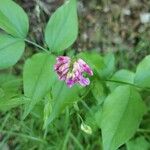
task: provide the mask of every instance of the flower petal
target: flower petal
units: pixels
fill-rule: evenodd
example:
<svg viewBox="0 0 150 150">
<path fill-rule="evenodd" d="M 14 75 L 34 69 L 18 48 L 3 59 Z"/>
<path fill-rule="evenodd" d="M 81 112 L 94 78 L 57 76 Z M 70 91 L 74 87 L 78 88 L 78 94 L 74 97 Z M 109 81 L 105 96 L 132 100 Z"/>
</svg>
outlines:
<svg viewBox="0 0 150 150">
<path fill-rule="evenodd" d="M 80 60 L 79 58 L 78 63 L 82 69 L 82 70 L 86 72 L 91 76 L 93 75 L 93 71 L 92 70 L 86 63 L 87 62 L 84 62 L 81 58 Z"/>
<path fill-rule="evenodd" d="M 67 86 L 71 88 L 75 83 L 75 79 L 74 81 L 71 77 L 70 79 L 67 79 L 66 82 Z"/>
<path fill-rule="evenodd" d="M 90 82 L 89 78 L 85 78 L 82 76 L 81 75 L 78 82 L 83 86 L 86 86 L 90 84 Z"/>
<path fill-rule="evenodd" d="M 60 56 L 56 58 L 58 64 L 59 63 L 65 63 L 70 61 L 70 58 L 67 56 Z"/>
<path fill-rule="evenodd" d="M 59 72 L 63 72 L 62 73 L 67 69 L 68 71 L 69 69 L 70 64 L 68 63 L 64 63 L 66 64 L 62 64 L 59 68 L 59 70 L 58 68 Z"/>
<path fill-rule="evenodd" d="M 70 67 L 71 63 L 71 59 L 67 56 L 60 56 L 57 58 L 57 62 L 54 66 L 54 69 L 58 75 L 60 80 L 64 80 L 66 82 L 67 86 L 71 88 L 74 84 L 78 83 L 82 85 L 82 86 L 86 86 L 90 84 L 90 80 L 87 78 L 83 77 L 83 73 L 86 72 L 90 75 L 93 75 L 93 71 L 91 69 L 82 59 L 78 59 L 78 61 L 76 61 L 73 63 L 73 67 Z"/>
</svg>

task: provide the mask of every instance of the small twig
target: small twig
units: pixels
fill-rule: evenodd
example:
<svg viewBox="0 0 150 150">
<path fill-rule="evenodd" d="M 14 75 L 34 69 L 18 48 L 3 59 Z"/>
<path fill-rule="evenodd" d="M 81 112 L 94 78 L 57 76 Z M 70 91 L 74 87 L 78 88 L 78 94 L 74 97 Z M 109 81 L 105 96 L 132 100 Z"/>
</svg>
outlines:
<svg viewBox="0 0 150 150">
<path fill-rule="evenodd" d="M 34 42 L 31 41 L 27 39 L 25 39 L 25 43 L 26 42 L 44 51 L 49 54 L 50 54 L 52 53 L 43 47 Z"/>
</svg>

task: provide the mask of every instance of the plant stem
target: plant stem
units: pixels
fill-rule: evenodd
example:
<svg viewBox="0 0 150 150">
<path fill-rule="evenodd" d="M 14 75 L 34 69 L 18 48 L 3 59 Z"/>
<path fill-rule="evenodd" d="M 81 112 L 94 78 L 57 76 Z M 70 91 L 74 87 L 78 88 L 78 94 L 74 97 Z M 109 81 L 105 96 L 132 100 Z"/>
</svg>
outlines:
<svg viewBox="0 0 150 150">
<path fill-rule="evenodd" d="M 72 139 L 78 147 L 80 150 L 83 150 L 83 147 L 76 137 L 70 132 L 70 138 L 72 138 Z"/>
<path fill-rule="evenodd" d="M 46 49 L 43 47 L 34 42 L 27 39 L 25 39 L 25 43 L 26 42 L 33 45 L 38 48 L 50 54 L 51 52 Z"/>
<path fill-rule="evenodd" d="M 149 91 L 150 91 L 150 88 L 144 88 L 134 84 L 122 81 L 112 80 L 106 79 L 108 80 L 104 80 L 107 82 L 111 82 L 123 84 L 132 86 L 138 88 L 143 89 Z"/>
<path fill-rule="evenodd" d="M 66 150 L 67 148 L 67 144 L 69 140 L 70 133 L 70 129 L 69 129 L 64 139 L 62 147 L 62 150 Z"/>
<path fill-rule="evenodd" d="M 150 129 L 138 129 L 137 132 L 148 133 L 150 133 Z"/>
</svg>

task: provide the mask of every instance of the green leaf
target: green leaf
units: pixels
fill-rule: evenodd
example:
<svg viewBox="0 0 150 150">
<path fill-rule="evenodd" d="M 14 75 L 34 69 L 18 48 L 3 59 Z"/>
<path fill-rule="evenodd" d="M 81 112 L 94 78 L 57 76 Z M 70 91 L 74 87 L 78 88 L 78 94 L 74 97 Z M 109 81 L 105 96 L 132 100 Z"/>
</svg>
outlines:
<svg viewBox="0 0 150 150">
<path fill-rule="evenodd" d="M 97 100 L 98 104 L 101 104 L 104 100 L 106 95 L 105 94 L 105 90 L 103 84 L 101 83 L 102 82 L 97 79 L 96 78 L 93 82 L 93 88 L 91 90 L 93 95 L 96 100 Z"/>
<path fill-rule="evenodd" d="M 20 89 L 22 82 L 23 81 L 19 78 L 12 75 L 6 74 L 0 74 L 0 99 L 2 99 L 6 101 L 15 97 L 19 97 L 17 96 L 21 95 L 21 87 Z"/>
<path fill-rule="evenodd" d="M 102 109 L 101 105 L 94 105 L 96 106 L 92 106 L 88 112 L 87 110 L 86 117 L 86 122 L 85 123 L 89 125 L 92 129 L 94 131 L 96 131 L 99 127 L 100 129 L 100 125 L 102 113 Z"/>
<path fill-rule="evenodd" d="M 23 73 L 23 77 L 24 95 L 27 97 L 32 99 L 33 100 L 29 103 L 31 104 L 26 105 L 25 110 L 23 119 L 24 118 L 28 115 L 37 102 L 44 98 L 47 93 L 51 91 L 50 90 L 56 79 L 56 74 L 54 71 L 55 56 L 42 53 L 41 53 L 34 55 L 32 58 L 27 60 L 24 67 Z"/>
<path fill-rule="evenodd" d="M 146 88 L 150 88 L 150 55 L 148 56 L 147 56 L 141 61 L 137 67 L 137 70 L 136 71 L 134 83 L 139 86 Z"/>
<path fill-rule="evenodd" d="M 52 111 L 50 117 L 48 119 L 46 126 L 52 122 L 56 117 L 58 117 L 61 112 L 68 106 L 73 105 L 78 99 L 79 101 L 79 93 L 83 90 L 81 89 L 76 85 L 74 87 L 70 88 L 67 87 L 66 83 L 65 83 L 62 81 L 58 81 L 58 83 L 57 81 L 53 87 L 52 92 L 52 98 L 53 96 L 52 103 L 53 101 L 52 106 Z"/>
<path fill-rule="evenodd" d="M 133 84 L 134 82 L 135 73 L 132 72 L 128 70 L 123 69 L 118 71 L 112 76 L 109 83 L 109 80 L 107 84 L 109 88 L 112 92 L 116 87 L 119 87 L 117 86 L 121 85 L 121 81 L 123 84 L 123 82 L 127 82 L 128 83 Z M 116 83 L 119 81 L 120 83 Z M 111 81 L 112 79 L 112 83 Z"/>
<path fill-rule="evenodd" d="M 109 78 L 113 73 L 115 69 L 115 58 L 113 53 L 109 53 L 105 56 L 104 57 L 104 66 L 101 70 L 101 76 L 104 78 Z"/>
<path fill-rule="evenodd" d="M 113 54 L 111 53 L 108 54 L 104 57 L 102 57 L 99 53 L 93 52 L 83 52 L 81 53 L 76 57 L 81 58 L 92 68 L 92 71 L 93 69 L 95 73 L 99 75 L 100 78 L 109 78 L 109 76 L 111 76 L 115 68 L 115 59 Z"/>
<path fill-rule="evenodd" d="M 127 150 L 149 150 L 150 146 L 150 143 L 147 141 L 146 140 L 142 135 L 141 137 L 139 137 L 128 142 L 127 145 Z"/>
<path fill-rule="evenodd" d="M 72 45 L 75 40 L 76 40 L 78 32 L 78 28 L 77 11 L 76 0 L 68 0 L 70 1 L 66 1 L 64 5 L 63 5 L 59 8 L 54 13 L 50 19 L 47 25 L 45 33 L 45 39 L 48 46 L 51 51 L 61 51 L 67 48 Z"/>
<path fill-rule="evenodd" d="M 8 74 L 0 74 L 0 110 L 2 111 L 6 111 L 12 108 L 25 103 L 25 101 L 23 97 L 21 97 L 21 87 L 20 89 L 22 82 L 23 81 L 19 78 L 15 76 Z"/>
<path fill-rule="evenodd" d="M 12 37 L 8 35 L 2 34 L 0 34 L 0 69 L 4 69 L 13 65 L 16 64 L 16 63 L 20 58 L 24 50 L 25 46 L 25 44 L 23 40 L 17 39 Z"/>
<path fill-rule="evenodd" d="M 104 103 L 103 109 L 101 126 L 103 143 L 104 150 L 115 150 L 120 146 L 129 140 L 135 133 L 138 128 L 141 121 L 144 113 L 145 113 L 146 109 L 145 105 L 141 98 L 139 94 L 133 87 L 127 86 L 119 86 L 107 97 Z"/>
<path fill-rule="evenodd" d="M 15 98 L 9 99 L 5 100 L 7 99 L 0 99 L 0 110 L 2 111 L 6 111 L 10 109 L 18 106 L 24 104 L 28 102 L 27 100 L 22 97 L 18 97 L 20 98 Z"/>
<path fill-rule="evenodd" d="M 52 111 L 52 103 L 51 105 L 52 101 L 51 93 L 48 93 L 48 95 L 46 95 L 45 99 L 44 112 L 44 123 L 43 127 L 46 128 L 47 126 L 46 125 L 49 117 Z"/>
<path fill-rule="evenodd" d="M 101 128 L 102 114 L 102 105 L 98 105 L 97 108 L 97 110 L 94 115 L 94 118 L 98 127 Z"/>
<path fill-rule="evenodd" d="M 22 83 L 22 79 L 19 77 L 14 76 L 14 75 L 3 73 L 1 73 L 0 76 L 0 87 L 4 89 L 9 90 L 10 87 L 11 91 L 16 91 L 17 93 Z"/>
<path fill-rule="evenodd" d="M 0 28 L 7 32 L 8 33 L 16 37 L 23 38 L 25 38 L 28 32 L 29 25 L 28 18 L 26 14 L 22 8 L 14 2 L 11 0 L 0 0 Z"/>
<path fill-rule="evenodd" d="M 81 53 L 76 57 L 81 58 L 94 70 L 94 71 L 100 74 L 101 69 L 104 67 L 104 61 L 103 57 L 98 54 L 99 53 L 93 52 L 83 52 Z"/>
<path fill-rule="evenodd" d="M 39 101 L 34 107 L 31 112 L 32 116 L 33 116 L 37 119 L 40 119 L 38 121 L 42 123 L 43 123 L 43 120 L 42 120 L 44 116 L 44 110 L 43 112 L 44 108 L 44 104 L 43 101 Z"/>
</svg>

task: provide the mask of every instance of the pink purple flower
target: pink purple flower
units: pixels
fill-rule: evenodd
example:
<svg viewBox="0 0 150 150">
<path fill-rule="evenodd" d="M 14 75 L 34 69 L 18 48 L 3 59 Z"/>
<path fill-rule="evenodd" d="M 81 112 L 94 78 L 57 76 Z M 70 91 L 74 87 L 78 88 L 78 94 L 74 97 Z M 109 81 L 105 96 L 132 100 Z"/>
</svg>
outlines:
<svg viewBox="0 0 150 150">
<path fill-rule="evenodd" d="M 93 71 L 92 70 L 86 63 L 86 62 L 81 59 L 76 60 L 72 60 L 67 56 L 60 56 L 56 58 L 57 62 L 54 66 L 54 68 L 58 75 L 60 80 L 64 80 L 68 86 L 68 87 L 72 87 L 74 84 L 78 83 L 82 85 L 82 86 L 86 86 L 90 84 L 90 82 L 89 78 L 84 77 L 83 74 L 84 72 L 90 75 L 91 76 L 93 75 Z"/>
</svg>

